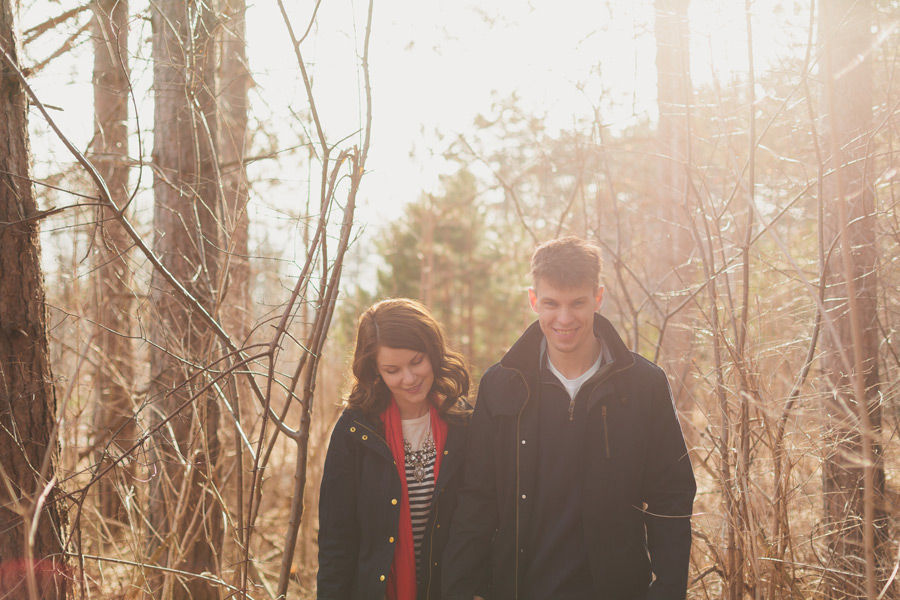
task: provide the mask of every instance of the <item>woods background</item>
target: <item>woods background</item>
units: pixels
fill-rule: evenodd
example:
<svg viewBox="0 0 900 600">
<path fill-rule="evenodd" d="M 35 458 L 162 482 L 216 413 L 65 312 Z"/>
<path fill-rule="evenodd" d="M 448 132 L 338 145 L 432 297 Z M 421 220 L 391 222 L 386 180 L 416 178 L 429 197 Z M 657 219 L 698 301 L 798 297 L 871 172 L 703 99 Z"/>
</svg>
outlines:
<svg viewBox="0 0 900 600">
<path fill-rule="evenodd" d="M 414 72 L 378 83 L 370 54 L 380 26 L 403 18 L 429 29 L 427 9 L 356 2 L 245 5 L 245 0 L 61 3 L 47 0 L 0 1 L 0 598 L 270 598 L 315 596 L 317 495 L 324 450 L 344 392 L 356 317 L 371 301 L 388 296 L 415 296 L 430 306 L 479 378 L 531 320 L 526 300 L 528 260 L 535 244 L 562 235 L 583 235 L 605 252 L 606 313 L 632 349 L 665 366 L 698 479 L 689 598 L 898 598 L 898 429 L 900 378 L 900 170 L 900 5 L 889 0 L 737 1 L 719 9 L 742 34 L 725 49 L 710 43 L 709 57 L 741 49 L 742 67 L 698 72 L 690 52 L 701 12 L 687 0 L 591 3 L 605 17 L 590 24 L 595 38 L 614 38 L 627 21 L 634 46 L 601 57 L 569 87 L 582 106 L 561 120 L 513 92 L 499 91 L 460 128 L 446 128 L 415 140 L 439 166 L 412 183 L 422 191 L 388 202 L 383 181 L 409 187 L 378 155 L 398 132 L 379 130 L 373 97 L 407 111 L 421 98 Z M 489 33 L 521 15 L 552 9 L 552 2 L 467 6 Z M 247 10 L 269 10 L 264 35 L 281 40 L 279 53 L 257 54 L 274 72 L 248 60 Z M 563 22 L 581 19 L 578 2 L 557 4 Z M 462 96 L 468 73 L 445 73 Z M 516 65 L 517 49 L 504 46 L 505 62 Z M 624 64 L 635 77 L 614 79 Z"/>
</svg>

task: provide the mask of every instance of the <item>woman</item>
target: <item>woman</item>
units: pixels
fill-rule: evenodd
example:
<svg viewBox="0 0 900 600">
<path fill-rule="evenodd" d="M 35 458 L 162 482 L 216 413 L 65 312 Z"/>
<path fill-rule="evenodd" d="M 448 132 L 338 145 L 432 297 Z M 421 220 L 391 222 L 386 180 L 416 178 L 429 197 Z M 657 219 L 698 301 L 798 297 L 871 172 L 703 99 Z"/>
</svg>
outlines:
<svg viewBox="0 0 900 600">
<path fill-rule="evenodd" d="M 374 304 L 360 317 L 352 368 L 354 380 L 343 414 L 334 428 L 326 458 L 320 495 L 318 599 L 413 600 L 417 598 L 439 599 L 441 558 L 461 483 L 466 422 L 470 410 L 464 399 L 469 389 L 469 377 L 462 356 L 446 346 L 441 326 L 420 303 L 407 299 L 391 299 Z"/>
</svg>

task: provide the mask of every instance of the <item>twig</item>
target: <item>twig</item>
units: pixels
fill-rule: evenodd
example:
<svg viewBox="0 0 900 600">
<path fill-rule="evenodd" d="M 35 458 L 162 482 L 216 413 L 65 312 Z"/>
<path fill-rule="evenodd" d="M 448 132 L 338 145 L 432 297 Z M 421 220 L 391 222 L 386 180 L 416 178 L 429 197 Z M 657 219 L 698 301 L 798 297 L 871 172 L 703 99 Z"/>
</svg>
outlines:
<svg viewBox="0 0 900 600">
<path fill-rule="evenodd" d="M 91 3 L 84 3 L 42 23 L 23 32 L 23 44 L 27 45 L 39 36 L 45 32 L 91 8 Z"/>
<path fill-rule="evenodd" d="M 151 569 L 174 574 L 184 577 L 200 579 L 222 586 L 232 591 L 241 593 L 250 600 L 255 600 L 251 595 L 224 581 L 215 577 L 205 574 L 193 573 L 171 568 L 161 566 L 146 562 L 139 563 L 122 559 L 85 554 L 78 555 L 71 553 L 65 553 L 68 558 L 79 556 L 86 559 L 102 562 L 107 562 L 145 569 Z"/>
</svg>

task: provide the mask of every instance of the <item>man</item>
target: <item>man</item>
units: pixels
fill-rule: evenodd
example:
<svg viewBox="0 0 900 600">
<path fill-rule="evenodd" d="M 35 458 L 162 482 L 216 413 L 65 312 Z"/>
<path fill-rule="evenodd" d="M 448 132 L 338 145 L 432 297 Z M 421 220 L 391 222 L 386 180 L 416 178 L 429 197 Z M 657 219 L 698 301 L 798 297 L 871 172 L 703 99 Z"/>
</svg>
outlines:
<svg viewBox="0 0 900 600">
<path fill-rule="evenodd" d="M 491 600 L 580 600 L 683 599 L 686 593 L 691 537 L 690 516 L 696 487 L 682 433 L 676 418 L 666 376 L 656 365 L 629 351 L 609 321 L 597 313 L 603 301 L 598 248 L 572 237 L 544 243 L 534 252 L 529 300 L 539 318 L 482 378 L 468 437 L 465 482 L 444 556 L 443 575 L 444 598 L 466 600 L 481 596 Z"/>
</svg>

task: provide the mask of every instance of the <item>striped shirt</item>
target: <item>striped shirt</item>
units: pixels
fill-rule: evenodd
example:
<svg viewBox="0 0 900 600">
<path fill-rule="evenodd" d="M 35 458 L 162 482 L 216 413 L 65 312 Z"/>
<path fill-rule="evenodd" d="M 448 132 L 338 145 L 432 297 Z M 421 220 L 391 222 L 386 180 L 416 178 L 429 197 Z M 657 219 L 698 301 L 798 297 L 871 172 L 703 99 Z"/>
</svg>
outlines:
<svg viewBox="0 0 900 600">
<path fill-rule="evenodd" d="M 415 547 L 417 570 L 421 553 L 422 542 L 429 515 L 434 488 L 434 470 L 435 458 L 433 455 L 426 464 L 425 477 L 421 483 L 417 482 L 414 472 L 414 465 L 407 461 L 405 467 L 408 490 L 412 529 Z M 417 580 L 419 576 L 417 571 Z"/>
</svg>

